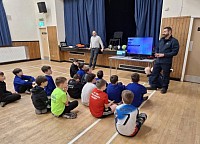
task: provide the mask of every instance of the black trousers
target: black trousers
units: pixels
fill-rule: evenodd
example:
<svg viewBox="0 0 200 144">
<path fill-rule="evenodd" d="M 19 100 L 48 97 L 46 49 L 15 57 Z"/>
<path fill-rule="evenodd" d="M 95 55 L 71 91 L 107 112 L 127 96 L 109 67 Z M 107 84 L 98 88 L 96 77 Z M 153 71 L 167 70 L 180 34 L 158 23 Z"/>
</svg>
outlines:
<svg viewBox="0 0 200 144">
<path fill-rule="evenodd" d="M 32 85 L 22 85 L 21 87 L 20 85 L 19 92 L 20 93 L 24 93 L 26 90 L 31 91 L 29 90 L 33 88 Z"/>
<path fill-rule="evenodd" d="M 16 101 L 20 99 L 21 99 L 21 95 L 17 94 L 10 94 L 12 95 L 7 95 L 1 99 L 1 102 L 6 102 L 6 104 Z"/>
<path fill-rule="evenodd" d="M 93 66 L 93 68 L 95 68 L 98 54 L 99 52 L 99 48 L 92 48 L 91 51 L 90 60 L 89 67 Z M 94 59 L 94 64 L 93 62 Z"/>
<path fill-rule="evenodd" d="M 65 106 L 65 110 L 64 111 L 61 115 L 65 114 L 66 113 L 70 113 L 71 111 L 71 110 L 75 109 L 78 105 L 78 101 L 76 100 L 71 102 L 70 103 L 69 101 L 68 106 Z"/>
<path fill-rule="evenodd" d="M 157 82 L 158 84 L 158 79 L 160 75 L 161 70 L 163 73 L 162 84 L 162 88 L 168 89 L 168 87 L 170 79 L 170 70 L 172 65 L 171 63 L 167 64 L 169 63 L 155 63 L 153 69 L 153 71 L 151 75 L 152 81 L 152 87 L 156 88 Z"/>
</svg>

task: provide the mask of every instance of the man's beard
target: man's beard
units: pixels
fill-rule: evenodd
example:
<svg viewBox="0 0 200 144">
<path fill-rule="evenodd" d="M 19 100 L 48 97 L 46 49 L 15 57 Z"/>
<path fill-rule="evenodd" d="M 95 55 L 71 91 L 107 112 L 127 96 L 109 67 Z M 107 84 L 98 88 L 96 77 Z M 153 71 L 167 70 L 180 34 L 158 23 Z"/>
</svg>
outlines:
<svg viewBox="0 0 200 144">
<path fill-rule="evenodd" d="M 165 38 L 169 36 L 169 34 L 163 34 L 163 38 Z"/>
</svg>

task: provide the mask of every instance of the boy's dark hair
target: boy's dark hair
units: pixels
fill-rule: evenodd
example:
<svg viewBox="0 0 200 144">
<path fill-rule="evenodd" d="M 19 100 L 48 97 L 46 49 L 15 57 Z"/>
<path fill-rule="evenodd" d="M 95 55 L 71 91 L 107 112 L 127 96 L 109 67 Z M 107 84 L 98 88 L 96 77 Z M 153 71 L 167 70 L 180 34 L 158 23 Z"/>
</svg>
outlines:
<svg viewBox="0 0 200 144">
<path fill-rule="evenodd" d="M 126 90 L 122 91 L 122 99 L 125 104 L 131 104 L 134 98 L 134 94 L 129 90 Z"/>
<path fill-rule="evenodd" d="M 71 61 L 74 62 L 78 62 L 78 59 L 75 58 Z"/>
<path fill-rule="evenodd" d="M 78 80 L 76 79 L 80 79 L 80 78 L 79 74 L 75 74 L 73 77 L 73 79 Z"/>
<path fill-rule="evenodd" d="M 97 77 L 100 79 L 102 79 L 104 74 L 102 70 L 99 70 L 97 73 Z"/>
<path fill-rule="evenodd" d="M 112 84 L 116 84 L 118 81 L 118 76 L 117 75 L 113 75 L 110 77 L 110 81 Z"/>
<path fill-rule="evenodd" d="M 89 74 L 87 74 L 86 79 L 87 82 L 92 82 L 92 80 L 97 76 L 95 74 L 91 73 Z"/>
<path fill-rule="evenodd" d="M 133 73 L 131 76 L 132 82 L 139 82 L 140 80 L 140 75 L 137 73 Z"/>
<path fill-rule="evenodd" d="M 98 89 L 100 89 L 104 86 L 106 85 L 106 81 L 103 79 L 99 79 L 101 80 L 97 80 L 96 85 Z"/>
<path fill-rule="evenodd" d="M 47 79 L 45 76 L 39 76 L 35 79 L 37 80 L 35 81 L 38 86 L 42 86 L 40 85 L 48 80 Z"/>
<path fill-rule="evenodd" d="M 170 27 L 164 27 L 164 29 L 168 29 L 167 30 L 172 32 L 172 28 Z"/>
<path fill-rule="evenodd" d="M 4 73 L 0 71 L 0 76 L 4 76 Z"/>
<path fill-rule="evenodd" d="M 13 74 L 16 75 L 21 72 L 22 72 L 22 69 L 18 68 L 16 68 L 13 70 Z"/>
<path fill-rule="evenodd" d="M 84 67 L 84 63 L 79 63 L 79 67 L 78 65 L 79 69 L 82 69 Z"/>
<path fill-rule="evenodd" d="M 55 81 L 56 86 L 60 86 L 60 84 L 64 83 L 67 79 L 64 77 L 57 77 Z"/>
<path fill-rule="evenodd" d="M 43 74 L 44 73 L 51 69 L 51 67 L 49 66 L 42 66 L 41 71 L 42 69 Z"/>
</svg>

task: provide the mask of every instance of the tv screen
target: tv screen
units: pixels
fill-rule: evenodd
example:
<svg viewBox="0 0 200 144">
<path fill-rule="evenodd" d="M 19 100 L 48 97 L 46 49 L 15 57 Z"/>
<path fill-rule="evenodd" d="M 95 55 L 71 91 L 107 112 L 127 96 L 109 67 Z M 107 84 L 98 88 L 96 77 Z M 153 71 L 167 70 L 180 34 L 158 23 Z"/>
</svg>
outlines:
<svg viewBox="0 0 200 144">
<path fill-rule="evenodd" d="M 152 37 L 129 37 L 128 40 L 127 48 L 127 52 L 128 54 L 143 55 L 152 55 L 153 39 Z"/>
</svg>

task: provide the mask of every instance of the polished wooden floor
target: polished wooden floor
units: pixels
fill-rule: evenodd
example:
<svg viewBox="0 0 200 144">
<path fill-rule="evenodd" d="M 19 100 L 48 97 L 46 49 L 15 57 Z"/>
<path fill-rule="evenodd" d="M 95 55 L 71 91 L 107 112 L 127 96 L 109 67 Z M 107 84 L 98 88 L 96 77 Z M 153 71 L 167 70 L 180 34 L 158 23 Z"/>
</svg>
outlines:
<svg viewBox="0 0 200 144">
<path fill-rule="evenodd" d="M 91 116 L 88 108 L 80 104 L 76 110 L 78 113 L 78 118 L 72 120 L 60 118 L 54 118 L 51 114 L 37 115 L 34 113 L 34 109 L 31 100 L 30 95 L 22 95 L 22 99 L 14 103 L 6 105 L 4 108 L 0 107 L 0 143 L 3 144 L 21 143 L 30 144 L 52 144 L 66 144 L 73 140 L 80 134 L 84 133 L 73 143 L 88 144 L 104 144 L 108 142 L 115 144 L 133 143 L 138 144 L 200 144 L 200 84 L 172 81 L 171 81 L 169 90 L 166 95 L 161 95 L 159 91 L 154 92 L 150 91 L 147 93 L 152 97 L 141 107 L 140 111 L 147 113 L 148 117 L 147 121 L 145 122 L 137 136 L 133 138 L 129 138 L 118 135 L 115 135 L 116 131 L 114 125 L 114 116 L 99 120 Z M 45 61 L 37 60 L 39 61 L 24 62 L 4 65 L 0 65 L 0 71 L 4 71 L 7 79 L 6 80 L 8 89 L 13 90 L 13 83 L 12 85 L 13 77 L 12 70 L 17 67 L 19 67 L 23 69 L 24 74 L 31 75 L 35 77 L 42 74 L 40 69 L 42 65 L 51 65 L 53 72 L 53 77 L 62 76 L 69 78 L 69 71 L 70 63 L 62 63 Z M 118 71 L 119 80 L 126 84 L 130 83 L 130 78 L 131 72 L 123 71 Z M 97 67 L 94 73 L 101 69 L 105 72 L 105 80 L 109 80 L 109 69 L 101 68 Z M 141 75 L 141 83 L 147 86 L 147 79 L 145 75 Z M 88 128 L 90 128 L 87 132 L 83 132 Z M 116 71 L 112 70 L 113 75 Z M 92 128 L 89 127 L 93 124 Z M 111 140 L 112 136 L 114 140 Z"/>
</svg>

